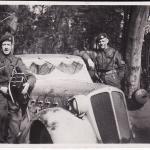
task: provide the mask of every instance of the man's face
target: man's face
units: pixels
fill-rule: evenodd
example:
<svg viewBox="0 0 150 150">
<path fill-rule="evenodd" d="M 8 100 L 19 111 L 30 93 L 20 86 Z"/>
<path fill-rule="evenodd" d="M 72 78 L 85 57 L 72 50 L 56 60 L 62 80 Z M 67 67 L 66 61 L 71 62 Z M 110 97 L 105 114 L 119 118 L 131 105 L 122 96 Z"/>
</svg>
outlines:
<svg viewBox="0 0 150 150">
<path fill-rule="evenodd" d="M 2 51 L 5 55 L 9 55 L 11 53 L 12 49 L 12 45 L 11 41 L 4 41 L 2 44 Z"/>
<path fill-rule="evenodd" d="M 107 47 L 109 40 L 106 38 L 101 38 L 98 42 L 98 47 L 102 49 L 108 48 Z"/>
</svg>

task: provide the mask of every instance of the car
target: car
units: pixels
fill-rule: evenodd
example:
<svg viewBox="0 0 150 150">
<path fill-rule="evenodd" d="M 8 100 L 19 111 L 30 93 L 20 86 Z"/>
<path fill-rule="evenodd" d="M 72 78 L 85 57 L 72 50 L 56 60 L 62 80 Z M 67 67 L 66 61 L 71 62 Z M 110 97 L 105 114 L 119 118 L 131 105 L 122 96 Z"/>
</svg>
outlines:
<svg viewBox="0 0 150 150">
<path fill-rule="evenodd" d="M 81 57 L 72 55 L 62 54 L 26 54 L 22 55 L 17 55 L 17 57 L 21 57 L 24 63 L 30 71 L 34 74 L 36 78 L 36 82 L 34 87 L 30 95 L 30 99 L 27 106 L 26 112 L 27 112 L 21 123 L 20 128 L 20 133 L 17 137 L 17 143 L 21 143 L 36 144 L 40 143 L 61 144 L 86 144 L 109 143 L 130 143 L 133 137 L 132 130 L 132 126 L 129 119 L 125 97 L 123 91 L 115 87 L 99 83 L 93 83 L 88 71 L 86 65 L 84 61 Z"/>
</svg>

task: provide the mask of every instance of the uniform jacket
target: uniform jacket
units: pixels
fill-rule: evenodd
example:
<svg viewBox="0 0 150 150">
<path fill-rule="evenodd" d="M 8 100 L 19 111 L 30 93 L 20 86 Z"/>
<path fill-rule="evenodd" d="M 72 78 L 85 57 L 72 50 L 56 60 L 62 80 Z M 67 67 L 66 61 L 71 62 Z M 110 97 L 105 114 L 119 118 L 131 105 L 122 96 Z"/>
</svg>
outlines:
<svg viewBox="0 0 150 150">
<path fill-rule="evenodd" d="M 97 51 L 82 51 L 74 52 L 78 55 L 80 55 L 86 62 L 90 57 L 95 64 L 97 71 L 102 70 L 111 71 L 109 70 L 117 69 L 123 66 L 124 65 L 125 65 L 124 61 L 123 61 L 121 56 L 119 52 L 114 49 L 115 48 L 108 47 L 105 51 L 101 50 Z"/>
<path fill-rule="evenodd" d="M 8 86 L 9 81 L 12 74 L 13 68 L 15 67 L 19 67 L 20 71 L 24 73 L 25 74 L 27 78 L 27 82 L 29 83 L 30 87 L 30 88 L 34 88 L 33 87 L 36 81 L 36 79 L 34 75 L 30 73 L 29 72 L 24 63 L 23 63 L 21 58 L 18 58 L 11 54 L 8 56 L 6 56 L 1 53 L 0 54 L 0 86 Z"/>
<path fill-rule="evenodd" d="M 109 45 L 108 48 L 104 50 L 90 51 L 82 51 L 76 50 L 74 53 L 74 54 L 82 57 L 85 61 L 86 63 L 89 58 L 93 61 L 95 65 L 96 71 L 100 73 L 109 71 L 113 70 L 117 70 L 118 74 L 118 76 L 121 80 L 124 76 L 125 70 L 125 63 L 122 59 L 121 54 L 113 48 L 112 49 Z"/>
</svg>

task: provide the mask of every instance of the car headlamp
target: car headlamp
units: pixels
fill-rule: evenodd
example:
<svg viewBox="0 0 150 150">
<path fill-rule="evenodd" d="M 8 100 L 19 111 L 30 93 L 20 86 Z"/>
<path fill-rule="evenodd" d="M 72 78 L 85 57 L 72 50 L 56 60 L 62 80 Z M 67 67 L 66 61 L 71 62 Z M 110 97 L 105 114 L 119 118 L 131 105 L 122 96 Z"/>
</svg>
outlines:
<svg viewBox="0 0 150 150">
<path fill-rule="evenodd" d="M 85 113 L 88 111 L 88 102 L 90 102 L 86 99 L 89 99 L 84 95 L 77 95 L 73 97 L 73 101 L 72 106 L 75 111 L 80 115 L 80 114 Z"/>
</svg>

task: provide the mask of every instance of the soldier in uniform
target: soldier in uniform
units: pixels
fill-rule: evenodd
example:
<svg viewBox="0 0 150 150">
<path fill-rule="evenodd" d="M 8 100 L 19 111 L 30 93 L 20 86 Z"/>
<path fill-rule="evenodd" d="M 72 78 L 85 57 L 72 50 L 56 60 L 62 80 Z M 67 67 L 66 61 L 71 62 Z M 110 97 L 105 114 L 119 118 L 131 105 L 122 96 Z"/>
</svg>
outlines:
<svg viewBox="0 0 150 150">
<path fill-rule="evenodd" d="M 125 62 L 123 61 L 121 56 L 120 53 L 113 48 L 108 45 L 109 41 L 109 39 L 106 33 L 102 33 L 98 35 L 96 39 L 96 51 L 76 51 L 75 54 L 81 56 L 87 63 L 89 67 L 96 71 L 96 75 L 100 80 L 102 82 L 106 84 L 111 85 L 116 87 L 121 88 L 121 79 L 123 78 L 124 74 Z"/>
<path fill-rule="evenodd" d="M 34 85 L 36 80 L 34 76 L 30 73 L 28 71 L 21 58 L 18 58 L 13 55 L 13 36 L 10 34 L 6 34 L 2 36 L 0 40 L 1 47 L 0 58 L 0 142 L 14 143 L 15 139 L 19 132 L 19 128 L 21 119 L 21 115 L 19 106 L 12 102 L 10 97 L 8 93 L 8 87 L 9 81 L 13 71 L 14 67 L 18 67 L 20 71 L 24 73 L 25 74 L 27 78 L 27 82 L 23 84 L 23 87 L 22 94 L 26 94 L 28 91 L 28 90 L 32 89 Z M 8 132 L 7 140 L 6 142 L 6 137 L 5 133 L 7 125 L 8 124 Z M 7 122 L 7 116 L 9 120 L 9 123 L 8 123 Z"/>
</svg>

